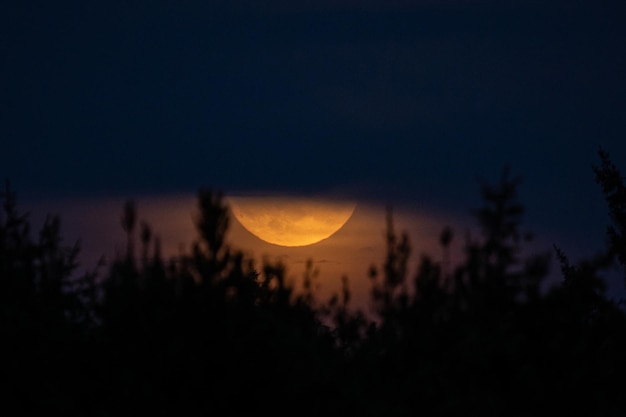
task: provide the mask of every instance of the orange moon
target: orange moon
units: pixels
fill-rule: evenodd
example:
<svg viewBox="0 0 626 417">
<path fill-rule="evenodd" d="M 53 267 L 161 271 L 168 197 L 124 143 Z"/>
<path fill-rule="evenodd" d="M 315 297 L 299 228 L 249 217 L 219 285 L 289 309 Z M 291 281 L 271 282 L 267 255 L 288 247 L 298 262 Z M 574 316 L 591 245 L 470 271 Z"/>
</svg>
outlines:
<svg viewBox="0 0 626 417">
<path fill-rule="evenodd" d="M 276 245 L 292 247 L 312 245 L 330 237 L 340 229 L 351 217 L 356 207 L 356 203 L 350 202 L 308 198 L 263 196 L 231 196 L 226 199 L 233 215 L 245 229 L 263 241 Z"/>
</svg>

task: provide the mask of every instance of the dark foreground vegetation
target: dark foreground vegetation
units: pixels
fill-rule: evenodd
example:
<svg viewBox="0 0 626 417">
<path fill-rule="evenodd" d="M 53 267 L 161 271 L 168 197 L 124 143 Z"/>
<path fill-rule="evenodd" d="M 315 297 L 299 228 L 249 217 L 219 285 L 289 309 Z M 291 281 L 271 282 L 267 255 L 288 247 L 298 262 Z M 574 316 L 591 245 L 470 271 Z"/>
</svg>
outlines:
<svg viewBox="0 0 626 417">
<path fill-rule="evenodd" d="M 505 175 L 496 185 L 482 185 L 483 206 L 474 212 L 482 235 L 466 242 L 464 260 L 451 268 L 424 255 L 414 276 L 407 276 L 410 243 L 407 235 L 395 233 L 389 217 L 386 263 L 371 268 L 373 318 L 349 308 L 349 287 L 328 302 L 315 299 L 312 289 L 313 270 L 304 276 L 304 292 L 297 293 L 285 283 L 285 268 L 280 264 L 257 265 L 223 240 L 230 219 L 219 193 L 206 190 L 199 192 L 197 228 L 201 237 L 190 252 L 175 259 L 163 259 L 149 225 L 139 223 L 132 202 L 123 207 L 122 225 L 128 236 L 127 253 L 102 270 L 76 277 L 78 247 L 67 247 L 61 240 L 59 219 L 51 217 L 34 237 L 27 217 L 17 211 L 15 197 L 7 189 L 0 221 L 0 326 L 2 350 L 1 393 L 3 414 L 102 416 L 136 415 L 249 415 L 253 413 L 292 413 L 296 415 L 406 416 L 411 415 L 625 415 L 626 316 L 620 304 L 605 295 L 603 273 L 616 266 L 626 270 L 626 191 L 620 173 L 603 150 L 593 173 L 605 196 L 613 224 L 608 229 L 606 252 L 573 266 L 558 246 L 533 256 L 524 252 L 529 236 L 522 231 L 523 206 L 515 199 L 519 180 Z M 552 257 L 561 268 L 561 284 L 544 289 Z M 453 237 L 451 229 L 440 234 L 444 253 Z"/>
</svg>

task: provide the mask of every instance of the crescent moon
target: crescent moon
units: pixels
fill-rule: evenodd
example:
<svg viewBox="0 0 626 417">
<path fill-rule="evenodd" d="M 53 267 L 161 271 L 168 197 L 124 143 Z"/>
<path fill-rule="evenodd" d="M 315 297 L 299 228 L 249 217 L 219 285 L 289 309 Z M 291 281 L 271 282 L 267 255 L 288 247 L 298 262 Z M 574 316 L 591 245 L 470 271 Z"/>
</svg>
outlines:
<svg viewBox="0 0 626 417">
<path fill-rule="evenodd" d="M 231 196 L 226 199 L 232 214 L 245 229 L 263 241 L 276 245 L 292 247 L 312 245 L 330 237 L 345 225 L 352 215 L 356 207 L 356 203 L 343 201 L 322 200 L 307 198 L 260 196 Z"/>
</svg>

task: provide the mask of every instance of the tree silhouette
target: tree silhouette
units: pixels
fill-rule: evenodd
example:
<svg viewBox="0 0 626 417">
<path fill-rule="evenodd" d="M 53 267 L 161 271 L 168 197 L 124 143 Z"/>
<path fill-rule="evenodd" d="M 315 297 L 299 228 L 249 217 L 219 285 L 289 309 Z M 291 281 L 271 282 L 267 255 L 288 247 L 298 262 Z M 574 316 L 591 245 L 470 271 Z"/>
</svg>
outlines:
<svg viewBox="0 0 626 417">
<path fill-rule="evenodd" d="M 91 334 L 95 325 L 92 307 L 96 297 L 95 272 L 76 277 L 77 258 L 79 251 L 78 243 L 68 246 L 63 245 L 60 233 L 60 221 L 58 216 L 48 216 L 36 237 L 32 237 L 30 222 L 27 214 L 22 214 L 17 210 L 16 195 L 11 190 L 7 180 L 0 219 L 0 331 L 2 335 L 3 369 L 1 373 L 3 406 L 8 410 L 14 409 L 39 413 L 49 409 L 61 411 L 67 414 L 79 414 L 91 396 L 83 384 L 84 380 L 83 367 L 91 359 L 88 348 Z M 65 383 L 59 383 L 60 374 L 65 376 Z"/>
<path fill-rule="evenodd" d="M 116 412 L 124 401 L 142 410 L 178 412 L 182 407 L 189 412 L 200 410 L 224 413 L 251 411 L 274 397 L 273 409 L 282 410 L 298 406 L 315 386 L 315 393 L 322 387 L 328 393 L 337 382 L 330 378 L 332 363 L 339 358 L 332 333 L 322 321 L 322 313 L 313 309 L 313 295 L 299 296 L 286 284 L 284 264 L 266 262 L 258 271 L 253 261 L 228 245 L 225 238 L 228 224 L 228 211 L 221 194 L 212 190 L 199 190 L 196 224 L 199 235 L 190 252 L 166 266 L 158 255 L 142 266 L 126 259 L 116 260 L 105 280 L 105 291 L 102 305 L 103 337 L 107 344 L 107 352 L 114 352 L 109 366 L 116 371 L 106 385 L 115 388 L 119 403 L 108 404 L 107 412 Z M 144 226 L 142 240 L 145 248 L 150 242 Z M 317 403 L 310 411 L 318 410 L 324 403 Z M 141 386 L 144 392 L 136 392 L 135 386 Z"/>
<path fill-rule="evenodd" d="M 625 191 L 621 176 L 604 150 L 599 151 L 601 165 L 592 169 L 607 201 L 612 224 L 607 231 L 607 250 L 573 265 L 557 244 L 553 245 L 563 281 L 548 288 L 544 285 L 550 273 L 551 251 L 530 252 L 531 235 L 523 229 L 524 206 L 516 199 L 521 180 L 504 169 L 498 183 L 480 182 L 483 205 L 472 211 L 480 233 L 465 240 L 462 257 L 451 264 L 448 252 L 455 232 L 447 226 L 440 234 L 441 263 L 422 253 L 415 271 L 410 270 L 411 243 L 407 232 L 396 233 L 391 209 L 387 211 L 386 254 L 383 264 L 370 266 L 372 317 L 350 306 L 349 277 L 342 277 L 342 290 L 327 300 L 317 300 L 313 287 L 318 274 L 309 260 L 300 293 L 286 281 L 286 265 L 266 260 L 259 265 L 227 240 L 228 212 L 222 193 L 206 188 L 198 192 L 196 226 L 198 235 L 189 252 L 166 260 L 161 254 L 158 227 L 144 222 L 131 199 L 122 208 L 121 225 L 126 234 L 127 247 L 96 281 L 96 273 L 75 276 L 79 246 L 62 244 L 59 217 L 49 216 L 36 237 L 31 236 L 29 217 L 17 211 L 15 196 L 7 184 L 0 221 L 0 322 L 3 340 L 2 404 L 31 413 L 62 412 L 67 415 L 118 415 L 132 412 L 165 415 L 238 415 L 261 412 L 296 413 L 300 415 L 349 414 L 369 416 L 442 415 L 527 415 L 541 413 L 614 416 L 623 414 L 623 376 L 626 369 L 626 316 L 621 305 L 607 297 L 603 274 L 616 262 L 626 269 L 623 250 L 626 227 Z M 138 262 L 133 244 L 138 236 L 141 245 Z"/>
<path fill-rule="evenodd" d="M 608 208 L 610 218 L 613 224 L 607 227 L 607 241 L 609 253 L 617 258 L 624 270 L 624 283 L 626 286 L 626 188 L 623 182 L 624 178 L 618 169 L 612 162 L 607 151 L 601 148 L 598 152 L 601 161 L 601 165 L 593 167 L 596 182 L 601 186 Z"/>
</svg>

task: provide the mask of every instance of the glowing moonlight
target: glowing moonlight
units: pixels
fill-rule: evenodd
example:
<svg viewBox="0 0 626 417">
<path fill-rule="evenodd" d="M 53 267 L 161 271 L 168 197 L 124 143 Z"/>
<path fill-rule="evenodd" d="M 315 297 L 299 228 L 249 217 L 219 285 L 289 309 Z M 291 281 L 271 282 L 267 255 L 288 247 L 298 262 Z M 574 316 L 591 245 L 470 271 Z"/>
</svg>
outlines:
<svg viewBox="0 0 626 417">
<path fill-rule="evenodd" d="M 277 245 L 294 247 L 310 245 L 321 241 L 329 237 L 339 230 L 349 219 L 355 210 L 356 204 L 351 202 L 342 202 L 305 198 L 283 197 L 262 197 L 237 196 L 226 198 L 232 213 L 245 229 L 262 240 Z"/>
</svg>

